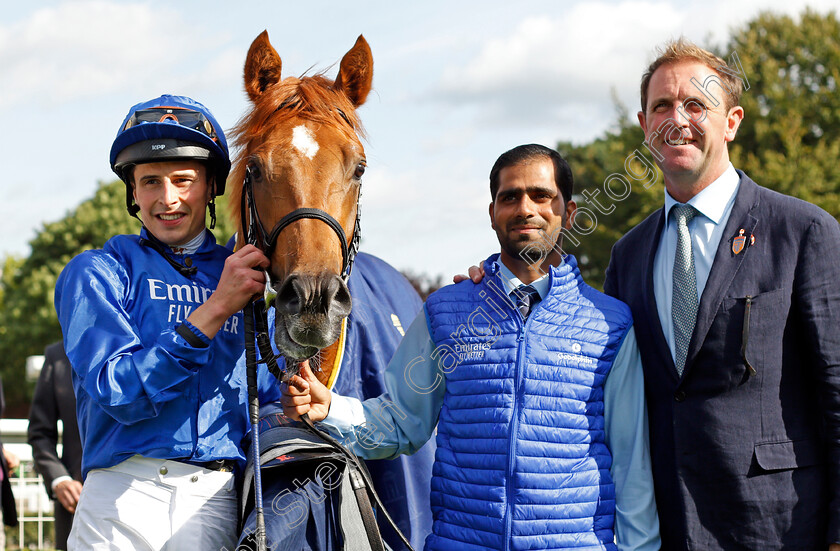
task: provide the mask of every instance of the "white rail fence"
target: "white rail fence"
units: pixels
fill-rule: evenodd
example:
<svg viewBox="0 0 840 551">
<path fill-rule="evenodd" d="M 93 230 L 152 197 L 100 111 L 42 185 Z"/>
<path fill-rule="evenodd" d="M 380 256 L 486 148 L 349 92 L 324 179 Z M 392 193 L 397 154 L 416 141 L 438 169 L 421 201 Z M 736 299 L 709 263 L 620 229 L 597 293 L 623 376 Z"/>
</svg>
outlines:
<svg viewBox="0 0 840 551">
<path fill-rule="evenodd" d="M 0 424 L 0 437 L 5 447 L 20 458 L 20 465 L 10 479 L 17 506 L 19 527 L 7 530 L 6 550 L 23 549 L 39 550 L 53 549 L 52 535 L 53 511 L 53 503 L 47 496 L 41 476 L 34 471 L 32 459 L 32 451 L 27 442 L 28 419 L 1 419 Z M 61 427 L 59 422 L 59 432 Z"/>
</svg>

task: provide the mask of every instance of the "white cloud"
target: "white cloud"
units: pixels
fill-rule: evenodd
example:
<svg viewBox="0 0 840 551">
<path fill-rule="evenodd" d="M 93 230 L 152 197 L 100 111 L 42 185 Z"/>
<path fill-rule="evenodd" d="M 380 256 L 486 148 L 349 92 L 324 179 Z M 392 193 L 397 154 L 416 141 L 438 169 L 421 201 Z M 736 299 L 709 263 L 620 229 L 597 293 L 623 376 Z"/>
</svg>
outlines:
<svg viewBox="0 0 840 551">
<path fill-rule="evenodd" d="M 467 61 L 450 61 L 437 81 L 424 96 L 445 109 L 461 113 L 466 122 L 481 127 L 531 128 L 537 131 L 554 128 L 558 139 L 588 140 L 601 133 L 614 119 L 613 102 L 609 90 L 616 89 L 619 99 L 634 113 L 638 100 L 638 84 L 643 68 L 655 57 L 654 46 L 683 35 L 702 45 L 713 44 L 723 45 L 731 32 L 755 16 L 760 9 L 798 15 L 807 5 L 822 12 L 836 6 L 836 0 L 750 0 L 736 3 L 729 0 L 708 0 L 699 7 L 671 2 L 630 0 L 610 3 L 603 1 L 581 2 L 560 13 L 532 15 L 512 24 L 511 32 L 488 39 Z"/>
<path fill-rule="evenodd" d="M 571 115 L 583 106 L 609 102 L 609 87 L 637 81 L 640 65 L 651 45 L 651 39 L 681 25 L 686 16 L 665 3 L 625 2 L 616 5 L 595 2 L 577 5 L 561 16 L 543 16 L 531 17 L 520 22 L 511 34 L 487 42 L 478 54 L 464 66 L 448 66 L 433 94 L 438 100 L 457 105 L 476 103 L 482 104 L 482 110 L 490 110 L 498 122 L 499 115 L 518 123 L 545 122 L 545 117 L 560 118 Z"/>
<path fill-rule="evenodd" d="M 132 89 L 141 91 L 150 80 L 156 88 L 161 81 L 179 81 L 180 76 L 201 74 L 201 67 L 191 61 L 207 43 L 199 33 L 199 29 L 184 24 L 184 17 L 172 8 L 133 3 L 115 3 L 102 0 L 76 1 L 36 10 L 26 19 L 0 29 L 0 73 L 4 75 L 0 90 L 0 107 L 6 108 L 19 103 L 37 101 L 58 104 Z M 214 76 L 218 73 L 215 66 L 211 66 Z"/>
<path fill-rule="evenodd" d="M 266 26 L 284 62 L 284 75 L 329 67 L 350 47 L 360 31 L 370 40 L 376 62 L 374 93 L 361 113 L 370 137 L 362 207 L 365 248 L 400 266 L 435 273 L 458 272 L 499 247 L 487 221 L 487 174 L 498 153 L 520 143 L 571 140 L 580 143 L 601 134 L 614 120 L 611 87 L 633 113 L 638 103 L 638 80 L 657 43 L 683 34 L 696 41 L 723 45 L 731 32 L 765 8 L 795 15 L 807 4 L 821 11 L 837 7 L 837 0 L 706 0 L 700 4 L 665 0 L 535 0 L 529 3 L 432 1 L 424 4 L 383 3 L 375 11 L 329 5 L 333 17 L 323 18 L 318 6 L 265 1 L 232 6 L 197 0 L 164 3 L 145 0 L 46 0 L 19 4 L 0 21 L 0 113 L 7 133 L 0 135 L 0 148 L 9 160 L 0 217 L 11 230 L 0 232 L 0 251 L 22 253 L 40 221 L 54 219 L 87 196 L 98 178 L 111 178 L 106 157 L 117 124 L 130 104 L 167 92 L 190 95 L 204 102 L 228 129 L 248 105 L 242 90 L 242 66 L 249 43 Z"/>
</svg>

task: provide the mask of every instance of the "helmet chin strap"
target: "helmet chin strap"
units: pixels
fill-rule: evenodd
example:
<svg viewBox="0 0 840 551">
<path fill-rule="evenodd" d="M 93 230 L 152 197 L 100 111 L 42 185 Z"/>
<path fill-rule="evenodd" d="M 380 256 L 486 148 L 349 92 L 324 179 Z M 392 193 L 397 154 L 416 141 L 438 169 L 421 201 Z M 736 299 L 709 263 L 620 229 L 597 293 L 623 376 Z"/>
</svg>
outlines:
<svg viewBox="0 0 840 551">
<path fill-rule="evenodd" d="M 142 219 L 138 215 L 140 208 L 134 201 L 132 192 L 133 188 L 129 176 L 120 177 L 126 185 L 126 206 L 128 213 L 142 223 Z M 215 176 L 211 176 L 208 184 L 211 189 L 210 199 L 207 205 L 210 216 L 209 230 L 214 230 L 217 221 L 215 203 L 216 193 Z"/>
<path fill-rule="evenodd" d="M 142 222 L 138 215 L 140 208 L 134 201 L 133 196 L 133 186 L 131 183 L 129 178 L 126 177 L 122 179 L 126 185 L 126 208 L 129 214 L 133 217 Z"/>
<path fill-rule="evenodd" d="M 210 220 L 209 229 L 211 230 L 215 228 L 216 220 L 215 201 L 215 197 L 211 197 L 210 203 L 209 201 L 208 206 L 210 216 Z"/>
</svg>

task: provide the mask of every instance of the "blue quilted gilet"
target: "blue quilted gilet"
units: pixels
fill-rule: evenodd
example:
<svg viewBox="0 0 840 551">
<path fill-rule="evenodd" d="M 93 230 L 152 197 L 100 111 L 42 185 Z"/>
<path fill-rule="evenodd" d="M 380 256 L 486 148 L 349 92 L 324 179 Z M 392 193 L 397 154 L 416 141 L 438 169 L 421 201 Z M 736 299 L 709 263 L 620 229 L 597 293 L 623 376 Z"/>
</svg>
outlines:
<svg viewBox="0 0 840 551">
<path fill-rule="evenodd" d="M 573 256 L 566 256 L 564 264 L 551 270 L 549 295 L 536 306 L 525 323 L 505 292 L 493 256 L 484 263 L 490 267 L 481 285 L 468 281 L 443 288 L 429 297 L 425 305 L 435 353 L 446 375 L 446 390 L 439 420 L 431 496 L 434 519 L 433 532 L 426 541 L 426 550 L 452 551 L 505 550 L 614 549 L 615 488 L 610 474 L 611 456 L 604 439 L 604 382 L 633 319 L 626 305 L 584 284 Z"/>
</svg>

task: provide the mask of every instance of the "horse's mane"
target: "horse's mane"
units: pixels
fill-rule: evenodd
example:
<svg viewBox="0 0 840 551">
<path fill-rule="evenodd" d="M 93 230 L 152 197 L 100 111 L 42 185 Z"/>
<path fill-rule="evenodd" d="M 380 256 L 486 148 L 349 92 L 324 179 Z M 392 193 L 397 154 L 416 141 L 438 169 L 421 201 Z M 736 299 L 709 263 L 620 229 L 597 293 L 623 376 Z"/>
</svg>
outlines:
<svg viewBox="0 0 840 551">
<path fill-rule="evenodd" d="M 271 139 L 271 131 L 293 118 L 299 118 L 332 126 L 341 132 L 348 141 L 358 141 L 359 137 L 365 138 L 365 133 L 354 106 L 344 93 L 333 88 L 334 82 L 320 73 L 310 76 L 288 77 L 270 87 L 254 101 L 253 109 L 243 116 L 230 133 L 234 145 L 239 149 L 228 182 L 230 191 L 229 211 L 236 228 L 240 228 L 240 204 L 247 160 L 252 151 L 248 144 L 258 143 L 261 148 L 271 149 L 280 146 Z"/>
</svg>

